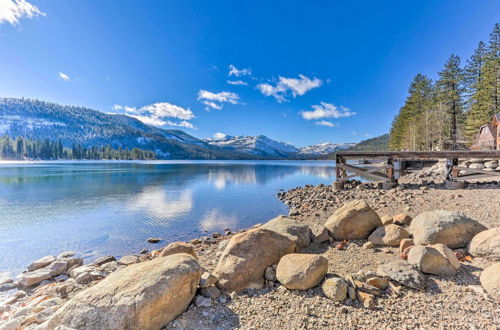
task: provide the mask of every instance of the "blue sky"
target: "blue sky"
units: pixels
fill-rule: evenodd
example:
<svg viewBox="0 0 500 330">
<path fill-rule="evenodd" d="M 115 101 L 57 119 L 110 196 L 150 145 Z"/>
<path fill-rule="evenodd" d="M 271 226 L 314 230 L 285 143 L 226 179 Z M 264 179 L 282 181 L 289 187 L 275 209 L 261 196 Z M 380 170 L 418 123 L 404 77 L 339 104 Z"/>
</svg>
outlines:
<svg viewBox="0 0 500 330">
<path fill-rule="evenodd" d="M 158 1 L 128 0 L 0 0 L 0 96 L 36 98 L 66 104 L 81 105 L 106 112 L 126 113 L 146 122 L 170 128 L 179 128 L 198 137 L 210 137 L 216 133 L 235 135 L 264 135 L 299 146 L 328 142 L 355 142 L 388 132 L 392 119 L 404 101 L 409 83 L 415 74 L 422 73 L 434 78 L 452 52 L 461 56 L 463 63 L 470 56 L 480 40 L 486 40 L 495 23 L 500 21 L 500 1 L 436 0 L 402 1 L 194 1 L 180 0 Z"/>
</svg>

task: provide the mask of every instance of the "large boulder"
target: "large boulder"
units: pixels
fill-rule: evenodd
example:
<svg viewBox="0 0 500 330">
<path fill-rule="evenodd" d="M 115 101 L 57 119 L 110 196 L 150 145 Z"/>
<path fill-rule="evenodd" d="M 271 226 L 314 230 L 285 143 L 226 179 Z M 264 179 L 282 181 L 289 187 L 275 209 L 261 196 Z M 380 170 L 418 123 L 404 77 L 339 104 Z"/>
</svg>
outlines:
<svg viewBox="0 0 500 330">
<path fill-rule="evenodd" d="M 325 226 L 336 240 L 341 240 L 362 239 L 368 237 L 373 230 L 378 226 L 381 225 L 381 220 L 379 216 L 368 204 L 365 200 L 356 200 L 346 204 L 337 210 L 330 216 L 325 224 Z"/>
<path fill-rule="evenodd" d="M 483 231 L 474 236 L 471 242 L 469 247 L 469 251 L 473 256 L 478 257 L 482 257 L 491 260 L 496 261 L 500 261 L 500 227 L 494 228 Z"/>
<path fill-rule="evenodd" d="M 420 245 L 414 246 L 409 250 L 407 259 L 409 264 L 415 265 L 421 272 L 430 274 L 450 276 L 454 275 L 460 266 L 460 263 L 451 249 L 442 244 L 437 244 L 429 246 L 422 246 Z"/>
<path fill-rule="evenodd" d="M 196 259 L 189 255 L 184 253 L 131 265 L 113 273 L 94 286 L 80 292 L 59 309 L 49 321 L 46 329 L 51 330 L 56 329 L 60 324 L 76 329 L 112 330 L 117 329 L 159 329 L 165 326 L 178 315 L 186 309 L 194 296 L 201 276 L 201 268 Z"/>
<path fill-rule="evenodd" d="M 500 262 L 498 262 L 483 270 L 480 276 L 480 280 L 481 284 L 488 294 L 496 300 L 500 301 Z"/>
<path fill-rule="evenodd" d="M 460 213 L 443 210 L 434 210 L 436 211 L 425 212 L 415 217 L 410 226 L 410 231 L 413 236 L 415 244 L 425 245 L 432 244 L 441 243 L 451 248 L 457 248 L 467 246 L 473 237 L 480 232 L 486 230 L 486 227 L 476 221 L 471 219 Z"/>
<path fill-rule="evenodd" d="M 276 275 L 277 280 L 288 289 L 307 290 L 318 285 L 324 278 L 328 270 L 328 262 L 326 258 L 320 255 L 308 254 L 288 254 L 281 258 L 277 266 Z"/>
<path fill-rule="evenodd" d="M 395 224 L 390 224 L 385 226 L 377 228 L 368 238 L 371 242 L 377 245 L 399 246 L 401 240 L 410 237 L 410 234 L 402 227 Z"/>
<path fill-rule="evenodd" d="M 402 260 L 397 261 L 382 265 L 377 268 L 377 274 L 382 277 L 387 278 L 399 283 L 404 286 L 415 289 L 421 290 L 425 288 L 425 279 L 424 275 L 413 266 Z"/>
<path fill-rule="evenodd" d="M 32 271 L 43 268 L 49 265 L 55 261 L 57 259 L 53 256 L 46 256 L 37 260 L 30 264 L 27 268 L 28 271 Z"/>
<path fill-rule="evenodd" d="M 275 232 L 282 235 L 286 236 L 294 242 L 298 248 L 301 248 L 309 246 L 311 242 L 311 231 L 309 226 L 296 220 L 295 219 L 280 215 L 264 224 L 261 228 L 267 229 Z"/>
<path fill-rule="evenodd" d="M 262 228 L 257 228 L 235 235 L 230 239 L 220 258 L 213 275 L 219 278 L 219 286 L 227 291 L 239 291 L 250 288 L 262 288 L 264 279 L 264 273 L 267 267 L 279 262 L 282 256 L 294 252 L 296 248 L 295 242 L 286 236 L 279 234 L 274 231 Z"/>
</svg>

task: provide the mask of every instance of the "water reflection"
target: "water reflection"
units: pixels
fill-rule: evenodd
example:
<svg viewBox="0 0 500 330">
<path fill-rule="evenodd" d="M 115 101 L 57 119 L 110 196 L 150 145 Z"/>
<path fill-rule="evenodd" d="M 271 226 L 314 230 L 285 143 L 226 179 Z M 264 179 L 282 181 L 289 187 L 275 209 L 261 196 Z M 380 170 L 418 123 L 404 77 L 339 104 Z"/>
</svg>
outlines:
<svg viewBox="0 0 500 330">
<path fill-rule="evenodd" d="M 34 259 L 49 254 L 57 254 L 65 250 L 75 250 L 91 258 L 104 254 L 122 255 L 156 247 L 146 242 L 147 237 L 161 237 L 166 241 L 185 240 L 228 228 L 235 230 L 265 221 L 281 213 L 287 212 L 286 207 L 274 197 L 277 191 L 307 184 L 332 183 L 336 169 L 327 162 L 189 162 L 75 163 L 67 162 L 23 165 L 0 165 L 0 270 L 19 271 Z"/>
</svg>

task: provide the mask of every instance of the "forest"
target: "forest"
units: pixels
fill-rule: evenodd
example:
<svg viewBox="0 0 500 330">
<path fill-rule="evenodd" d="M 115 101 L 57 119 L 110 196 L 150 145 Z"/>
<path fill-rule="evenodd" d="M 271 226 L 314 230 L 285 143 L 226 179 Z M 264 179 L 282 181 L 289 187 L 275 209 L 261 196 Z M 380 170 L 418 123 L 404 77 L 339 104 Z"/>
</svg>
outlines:
<svg viewBox="0 0 500 330">
<path fill-rule="evenodd" d="M 481 41 L 472 55 L 462 67 L 460 57 L 452 54 L 438 74 L 438 80 L 434 81 L 425 75 L 419 73 L 413 79 L 408 90 L 408 95 L 398 114 L 393 121 L 390 135 L 389 144 L 390 150 L 461 150 L 468 149 L 474 143 L 479 127 L 490 122 L 493 115 L 500 111 L 500 24 L 496 23 L 487 43 Z"/>
<path fill-rule="evenodd" d="M 143 150 L 138 148 L 128 149 L 114 149 L 109 145 L 99 147 L 95 146 L 91 147 L 85 147 L 79 144 L 75 144 L 70 148 L 64 147 L 61 140 L 53 141 L 48 139 L 38 140 L 34 140 L 23 137 L 19 137 L 12 139 L 7 134 L 0 138 L 0 159 L 7 160 L 39 159 L 48 160 L 59 160 L 63 159 L 80 160 L 151 160 L 156 159 L 156 153 L 149 150 Z"/>
</svg>

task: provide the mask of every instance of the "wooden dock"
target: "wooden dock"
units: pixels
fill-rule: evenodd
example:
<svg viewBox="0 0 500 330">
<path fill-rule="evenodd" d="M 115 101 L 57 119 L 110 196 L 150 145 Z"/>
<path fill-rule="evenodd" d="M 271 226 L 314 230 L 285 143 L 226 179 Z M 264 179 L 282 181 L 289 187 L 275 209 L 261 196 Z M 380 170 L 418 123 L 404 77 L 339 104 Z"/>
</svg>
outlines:
<svg viewBox="0 0 500 330">
<path fill-rule="evenodd" d="M 338 189 L 342 189 L 344 181 L 357 176 L 361 176 L 378 181 L 384 181 L 388 187 L 397 185 L 397 180 L 404 170 L 406 163 L 413 162 L 433 161 L 446 160 L 446 176 L 447 186 L 451 188 L 458 188 L 463 186 L 463 181 L 469 179 L 474 179 L 492 176 L 497 176 L 500 180 L 500 172 L 492 171 L 486 171 L 483 169 L 472 169 L 458 165 L 460 160 L 475 159 L 500 160 L 500 151 L 406 151 L 384 152 L 347 152 L 338 152 L 336 155 L 336 181 L 334 185 Z M 372 163 L 378 160 L 378 164 L 371 164 L 360 166 L 347 163 L 354 160 L 362 160 Z"/>
</svg>

